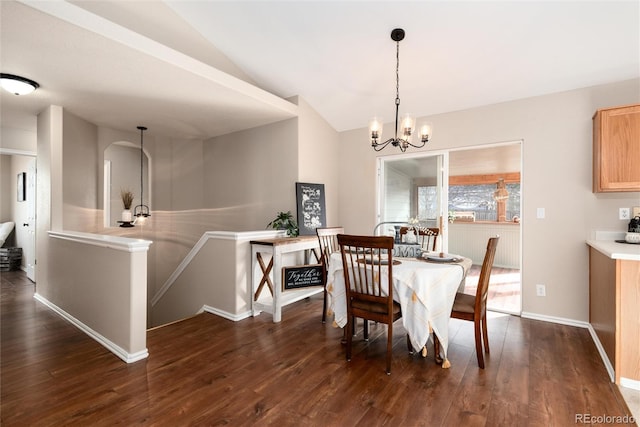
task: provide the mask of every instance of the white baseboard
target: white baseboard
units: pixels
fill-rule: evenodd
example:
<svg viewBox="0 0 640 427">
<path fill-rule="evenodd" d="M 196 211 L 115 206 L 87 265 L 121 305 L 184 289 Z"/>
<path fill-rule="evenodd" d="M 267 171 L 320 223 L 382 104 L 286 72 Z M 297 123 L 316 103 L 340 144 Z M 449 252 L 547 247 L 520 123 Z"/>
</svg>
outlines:
<svg viewBox="0 0 640 427">
<path fill-rule="evenodd" d="M 620 386 L 622 386 L 626 388 L 632 389 L 640 391 L 640 381 L 621 377 L 620 380 Z"/>
<path fill-rule="evenodd" d="M 34 298 L 62 317 L 95 340 L 121 359 L 127 363 L 132 363 L 147 358 L 149 354 L 147 349 L 134 353 L 129 353 L 116 344 L 86 325 L 71 315 L 46 299 L 37 293 L 35 293 Z"/>
<path fill-rule="evenodd" d="M 577 327 L 584 328 L 589 328 L 589 322 L 579 321 L 572 319 L 550 316 L 527 312 L 522 312 L 521 317 L 534 320 L 538 320 L 543 321 Z"/>
<path fill-rule="evenodd" d="M 588 329 L 593 340 L 597 348 L 603 362 L 612 382 L 615 382 L 615 372 L 613 367 L 593 327 L 589 323 Z"/>
<path fill-rule="evenodd" d="M 205 304 L 199 312 L 206 312 L 217 315 L 226 319 L 234 321 L 239 321 L 252 316 L 251 310 L 244 313 L 237 314 L 233 314 L 213 307 L 206 305 Z"/>
</svg>

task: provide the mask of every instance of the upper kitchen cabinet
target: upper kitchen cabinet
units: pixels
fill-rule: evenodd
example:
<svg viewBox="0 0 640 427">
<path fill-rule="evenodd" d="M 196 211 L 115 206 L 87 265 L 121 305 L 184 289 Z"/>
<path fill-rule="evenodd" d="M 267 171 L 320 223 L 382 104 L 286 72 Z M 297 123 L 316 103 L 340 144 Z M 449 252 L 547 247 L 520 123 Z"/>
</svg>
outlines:
<svg viewBox="0 0 640 427">
<path fill-rule="evenodd" d="M 593 192 L 617 192 L 640 191 L 640 104 L 627 106 L 607 108 L 597 110 L 593 118 Z"/>
</svg>

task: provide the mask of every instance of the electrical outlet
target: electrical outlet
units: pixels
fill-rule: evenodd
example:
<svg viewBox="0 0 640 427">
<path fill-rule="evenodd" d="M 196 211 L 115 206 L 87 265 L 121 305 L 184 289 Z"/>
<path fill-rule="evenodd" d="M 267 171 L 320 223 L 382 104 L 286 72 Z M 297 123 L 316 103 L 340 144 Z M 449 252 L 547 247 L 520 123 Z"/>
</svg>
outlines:
<svg viewBox="0 0 640 427">
<path fill-rule="evenodd" d="M 545 297 L 546 295 L 546 288 L 544 284 L 537 284 L 536 287 L 536 292 L 537 296 L 541 297 Z"/>
<path fill-rule="evenodd" d="M 629 220 L 630 218 L 630 209 L 628 208 L 619 208 L 619 219 L 622 220 Z"/>
<path fill-rule="evenodd" d="M 634 206 L 632 209 L 632 213 L 633 217 L 635 217 L 640 216 L 640 206 Z"/>
</svg>

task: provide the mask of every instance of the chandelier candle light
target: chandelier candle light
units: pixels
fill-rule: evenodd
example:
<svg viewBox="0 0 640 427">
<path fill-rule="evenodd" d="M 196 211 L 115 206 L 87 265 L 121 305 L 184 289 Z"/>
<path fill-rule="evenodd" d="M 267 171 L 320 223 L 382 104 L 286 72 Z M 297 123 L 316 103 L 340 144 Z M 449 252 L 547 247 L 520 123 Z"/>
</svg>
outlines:
<svg viewBox="0 0 640 427">
<path fill-rule="evenodd" d="M 409 146 L 416 148 L 422 148 L 429 140 L 432 133 L 431 124 L 426 124 L 421 127 L 420 136 L 420 143 L 416 145 L 411 142 L 415 126 L 415 121 L 408 113 L 403 119 L 401 125 L 401 137 L 398 137 L 398 124 L 400 99 L 399 96 L 399 42 L 404 39 L 405 33 L 403 29 L 398 28 L 391 31 L 391 39 L 396 42 L 396 80 L 395 119 L 395 136 L 383 142 L 378 142 L 382 134 L 382 121 L 377 118 L 372 119 L 369 125 L 369 131 L 372 148 L 376 151 L 380 151 L 390 144 L 399 148 L 404 153 Z"/>
</svg>

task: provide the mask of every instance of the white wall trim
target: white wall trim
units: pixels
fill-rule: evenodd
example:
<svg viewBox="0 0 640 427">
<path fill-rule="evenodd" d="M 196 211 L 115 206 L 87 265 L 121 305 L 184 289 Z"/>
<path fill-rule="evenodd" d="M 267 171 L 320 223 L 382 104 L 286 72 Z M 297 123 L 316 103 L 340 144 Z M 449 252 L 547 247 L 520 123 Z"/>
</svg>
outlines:
<svg viewBox="0 0 640 427">
<path fill-rule="evenodd" d="M 607 371 L 609 375 L 611 382 L 615 382 L 615 372 L 613 367 L 596 333 L 591 324 L 589 324 L 588 329 Z"/>
<path fill-rule="evenodd" d="M 239 232 L 219 231 L 211 231 L 205 232 L 191 250 L 185 257 L 157 292 L 151 300 L 151 305 L 155 306 L 195 257 L 209 239 L 243 241 L 247 241 L 261 239 L 266 239 L 285 236 L 285 232 L 277 230 L 263 230 L 258 231 Z"/>
<path fill-rule="evenodd" d="M 68 313 L 49 301 L 38 293 L 34 293 L 34 298 L 75 326 L 127 363 L 132 363 L 147 358 L 149 354 L 147 349 L 134 353 L 129 353 L 119 346 L 95 331 Z"/>
<path fill-rule="evenodd" d="M 59 239 L 72 241 L 80 243 L 129 252 L 144 252 L 148 251 L 149 247 L 152 242 L 147 240 L 122 237 L 70 231 L 47 231 L 50 237 Z"/>
<path fill-rule="evenodd" d="M 589 328 L 589 322 L 580 321 L 572 319 L 543 315 L 535 313 L 525 312 L 523 311 L 520 317 L 535 320 L 539 320 L 554 323 L 583 328 Z"/>
<path fill-rule="evenodd" d="M 205 305 L 201 308 L 200 312 L 206 312 L 234 321 L 239 321 L 251 317 L 251 311 L 246 312 L 238 314 L 233 314 L 213 307 Z"/>
<path fill-rule="evenodd" d="M 0 155 L 19 155 L 24 156 L 37 157 L 37 153 L 35 152 L 28 151 L 8 148 L 0 148 Z"/>
<path fill-rule="evenodd" d="M 620 386 L 622 386 L 626 388 L 632 389 L 640 391 L 640 381 L 630 379 L 622 377 L 620 379 Z"/>
</svg>

